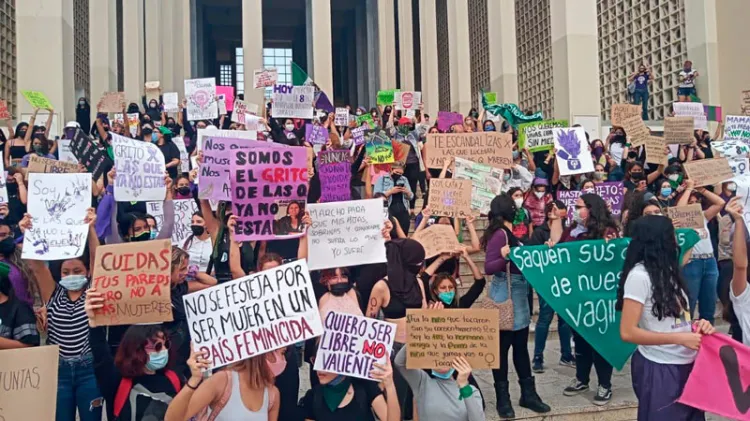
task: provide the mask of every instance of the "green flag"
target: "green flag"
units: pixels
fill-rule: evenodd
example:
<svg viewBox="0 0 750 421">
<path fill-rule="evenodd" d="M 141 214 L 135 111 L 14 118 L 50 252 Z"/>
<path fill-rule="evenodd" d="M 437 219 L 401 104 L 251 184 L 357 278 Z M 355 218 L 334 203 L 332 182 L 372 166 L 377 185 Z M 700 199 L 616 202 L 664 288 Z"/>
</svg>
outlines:
<svg viewBox="0 0 750 421">
<path fill-rule="evenodd" d="M 301 69 L 296 63 L 292 62 L 291 64 L 292 70 L 292 82 L 293 86 L 304 86 L 312 84 L 312 79 L 310 79 L 306 72 Z"/>
<path fill-rule="evenodd" d="M 620 334 L 621 312 L 615 311 L 619 281 L 622 271 L 629 237 L 611 240 L 577 241 L 559 244 L 551 248 L 545 245 L 511 248 L 510 258 L 519 268 L 527 280 L 547 303 L 612 366 L 620 371 L 637 346 L 622 341 Z M 676 234 L 681 256 L 699 241 L 699 235 L 693 229 L 678 229 Z"/>
<path fill-rule="evenodd" d="M 544 119 L 543 114 L 538 112 L 529 116 L 525 115 L 519 107 L 515 104 L 510 103 L 502 104 L 490 104 L 484 91 L 482 91 L 481 99 L 483 108 L 489 113 L 504 118 L 509 124 L 515 128 L 517 128 L 519 124 L 545 120 Z"/>
</svg>

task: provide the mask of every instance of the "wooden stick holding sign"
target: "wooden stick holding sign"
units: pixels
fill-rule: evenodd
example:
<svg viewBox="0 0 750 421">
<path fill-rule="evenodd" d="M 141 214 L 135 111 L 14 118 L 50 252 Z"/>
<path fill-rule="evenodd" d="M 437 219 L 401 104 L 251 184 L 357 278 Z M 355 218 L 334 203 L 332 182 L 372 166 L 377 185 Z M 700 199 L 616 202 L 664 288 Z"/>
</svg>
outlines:
<svg viewBox="0 0 750 421">
<path fill-rule="evenodd" d="M 118 325 L 141 323 L 157 323 L 173 320 L 171 296 L 171 241 L 167 239 L 144 242 L 129 243 L 101 246 L 97 249 L 93 273 L 92 286 L 104 295 L 104 307 L 96 312 L 94 320 L 97 326 Z"/>
</svg>

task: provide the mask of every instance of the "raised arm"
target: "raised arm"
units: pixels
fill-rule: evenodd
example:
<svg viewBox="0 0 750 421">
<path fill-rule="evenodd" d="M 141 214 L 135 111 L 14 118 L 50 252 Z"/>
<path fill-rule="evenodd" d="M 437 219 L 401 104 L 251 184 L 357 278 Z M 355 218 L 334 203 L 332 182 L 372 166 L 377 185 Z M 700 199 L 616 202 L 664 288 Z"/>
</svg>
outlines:
<svg viewBox="0 0 750 421">
<path fill-rule="evenodd" d="M 700 194 L 710 202 L 710 206 L 704 212 L 704 216 L 708 222 L 709 221 L 719 214 L 720 211 L 724 208 L 725 202 L 721 197 L 714 193 L 708 190 L 704 187 L 696 189 Z"/>
<path fill-rule="evenodd" d="M 53 121 L 54 115 L 54 109 L 49 107 L 48 112 L 49 110 L 49 115 L 46 122 L 45 127 L 45 138 L 49 138 L 50 129 Z"/>
<path fill-rule="evenodd" d="M 739 198 L 735 197 L 727 205 L 726 210 L 734 219 L 735 230 L 733 240 L 733 264 L 734 270 L 731 284 L 732 294 L 737 298 L 744 293 L 748 285 L 747 278 L 748 259 L 746 242 L 747 234 L 743 213 L 744 211 Z"/>
<path fill-rule="evenodd" d="M 45 305 L 49 302 L 56 288 L 56 284 L 49 269 L 44 261 L 36 260 L 25 260 L 32 274 L 37 281 L 39 288 L 42 301 Z M 23 235 L 27 230 L 33 228 L 32 217 L 30 214 L 26 213 L 18 225 Z"/>
</svg>

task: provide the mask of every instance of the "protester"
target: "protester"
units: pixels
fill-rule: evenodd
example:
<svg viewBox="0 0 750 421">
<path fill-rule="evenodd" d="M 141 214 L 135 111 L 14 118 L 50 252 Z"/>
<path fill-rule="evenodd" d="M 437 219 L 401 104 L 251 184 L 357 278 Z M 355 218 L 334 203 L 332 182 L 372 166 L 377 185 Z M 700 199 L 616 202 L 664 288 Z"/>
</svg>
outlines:
<svg viewBox="0 0 750 421">
<path fill-rule="evenodd" d="M 627 79 L 634 84 L 633 99 L 633 104 L 642 105 L 642 120 L 646 121 L 649 119 L 648 112 L 649 86 L 652 82 L 653 79 L 652 70 L 642 63 L 639 67 L 637 72 L 632 74 Z"/>
<path fill-rule="evenodd" d="M 692 61 L 686 60 L 684 63 L 683 69 L 679 72 L 678 77 L 679 84 L 677 93 L 679 102 L 691 102 L 691 97 L 696 95 L 695 81 L 700 75 L 698 71 L 692 68 Z"/>
<path fill-rule="evenodd" d="M 738 199 L 734 198 L 726 205 L 726 211 L 733 217 L 735 224 L 735 229 L 733 239 L 733 259 L 734 263 L 733 274 L 729 295 L 733 311 L 736 315 L 743 333 L 742 342 L 746 345 L 750 346 L 750 328 L 750 294 L 748 286 L 748 253 L 747 240 L 748 236 L 747 231 L 744 210 Z"/>
<path fill-rule="evenodd" d="M 15 296 L 13 284 L 10 279 L 11 265 L 4 263 L 0 263 L 0 349 L 7 349 L 22 348 L 40 345 L 40 338 L 36 326 L 36 320 L 32 308 L 26 303 L 20 300 Z"/>
</svg>

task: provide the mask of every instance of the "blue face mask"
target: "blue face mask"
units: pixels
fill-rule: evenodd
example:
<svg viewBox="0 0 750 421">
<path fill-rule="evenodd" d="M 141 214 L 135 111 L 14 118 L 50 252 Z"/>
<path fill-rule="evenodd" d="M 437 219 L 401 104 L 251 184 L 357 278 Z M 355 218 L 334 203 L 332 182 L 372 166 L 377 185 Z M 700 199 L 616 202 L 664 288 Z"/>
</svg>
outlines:
<svg viewBox="0 0 750 421">
<path fill-rule="evenodd" d="M 67 290 L 72 291 L 79 291 L 86 287 L 88 283 L 88 278 L 84 275 L 69 275 L 61 278 L 59 284 Z"/>
<path fill-rule="evenodd" d="M 514 151 L 513 150 L 512 155 L 513 160 L 519 159 L 520 155 L 519 151 Z"/>
<path fill-rule="evenodd" d="M 151 137 L 152 144 L 153 143 L 157 143 L 158 141 L 158 134 L 156 132 L 152 132 Z"/>
<path fill-rule="evenodd" d="M 160 370 L 166 366 L 168 362 L 169 356 L 167 348 L 162 350 L 163 351 L 148 354 L 149 359 L 146 364 L 146 368 L 151 371 L 156 371 Z"/>
<path fill-rule="evenodd" d="M 452 303 L 455 297 L 455 291 L 448 291 L 446 292 L 439 292 L 438 297 L 444 304 L 448 305 Z"/>
<path fill-rule="evenodd" d="M 336 386 L 340 384 L 345 380 L 346 376 L 340 375 L 337 376 L 337 377 L 330 381 L 327 385 L 328 386 Z"/>
<path fill-rule="evenodd" d="M 149 236 L 151 240 L 153 240 L 157 238 L 158 234 L 159 233 L 154 230 L 151 230 Z"/>
<path fill-rule="evenodd" d="M 508 181 L 511 179 L 511 174 L 509 173 L 504 173 L 503 176 L 503 180 L 507 182 Z"/>
<path fill-rule="evenodd" d="M 488 125 L 485 127 L 485 131 L 495 131 L 495 126 L 493 125 Z"/>
<path fill-rule="evenodd" d="M 448 372 L 444 373 L 440 373 L 433 370 L 431 371 L 432 375 L 438 378 L 443 380 L 447 380 L 451 378 L 455 370 L 456 369 L 451 368 Z"/>
<path fill-rule="evenodd" d="M 664 197 L 668 197 L 672 192 L 672 188 L 670 187 L 666 187 L 661 189 L 661 196 Z"/>
</svg>

